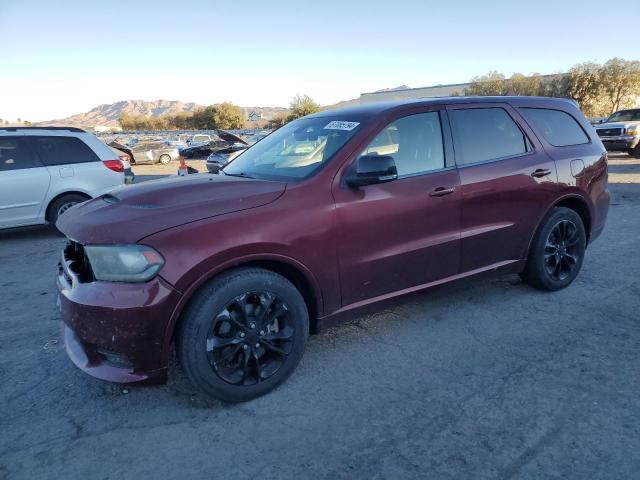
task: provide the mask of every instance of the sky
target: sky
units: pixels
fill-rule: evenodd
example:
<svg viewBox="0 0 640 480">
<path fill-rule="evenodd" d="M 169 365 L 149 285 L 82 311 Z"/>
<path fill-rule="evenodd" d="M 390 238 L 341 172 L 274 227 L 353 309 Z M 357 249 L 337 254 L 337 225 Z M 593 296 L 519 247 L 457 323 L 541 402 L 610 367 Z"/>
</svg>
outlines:
<svg viewBox="0 0 640 480">
<path fill-rule="evenodd" d="M 207 104 L 229 101 L 241 106 L 286 106 L 296 93 L 307 94 L 323 105 L 357 97 L 362 93 L 402 85 L 413 87 L 466 82 L 493 69 L 510 76 L 513 72 L 546 74 L 565 71 L 576 63 L 588 61 L 602 62 L 616 56 L 628 59 L 640 59 L 637 29 L 619 18 L 627 12 L 637 12 L 638 0 L 619 0 L 613 9 L 601 0 L 538 0 L 519 2 L 497 0 L 419 1 L 333 0 L 299 1 L 148 1 L 0 0 L 0 119 L 42 121 L 85 112 L 98 105 L 127 99 L 150 100 L 164 99 Z"/>
</svg>

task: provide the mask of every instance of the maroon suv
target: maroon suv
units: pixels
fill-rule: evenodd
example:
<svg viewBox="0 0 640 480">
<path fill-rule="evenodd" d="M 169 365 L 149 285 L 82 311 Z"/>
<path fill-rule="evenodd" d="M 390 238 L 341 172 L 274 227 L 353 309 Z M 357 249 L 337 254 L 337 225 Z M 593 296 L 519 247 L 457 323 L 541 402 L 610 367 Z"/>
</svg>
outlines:
<svg viewBox="0 0 640 480">
<path fill-rule="evenodd" d="M 189 380 L 206 392 L 226 401 L 243 401 L 270 391 L 288 377 L 300 361 L 308 335 L 335 323 L 345 311 L 501 266 L 519 273 L 525 282 L 547 291 L 569 286 L 580 270 L 587 245 L 602 232 L 608 211 L 607 154 L 596 133 L 572 101 L 557 99 L 517 97 L 436 99 L 383 103 L 322 112 L 289 123 L 243 153 L 217 175 L 205 174 L 171 178 L 125 187 L 75 207 L 60 219 L 57 226 L 69 238 L 57 276 L 67 353 L 78 367 L 97 378 L 119 382 L 164 382 L 173 343 Z"/>
</svg>

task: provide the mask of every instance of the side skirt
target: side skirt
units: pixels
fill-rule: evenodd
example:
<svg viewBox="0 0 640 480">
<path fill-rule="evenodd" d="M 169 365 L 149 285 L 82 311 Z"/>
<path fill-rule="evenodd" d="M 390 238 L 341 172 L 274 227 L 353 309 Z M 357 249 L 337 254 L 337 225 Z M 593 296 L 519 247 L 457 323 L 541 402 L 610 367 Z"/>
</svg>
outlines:
<svg viewBox="0 0 640 480">
<path fill-rule="evenodd" d="M 439 285 L 447 283 L 485 272 L 499 270 L 499 269 L 516 273 L 522 271 L 526 262 L 525 260 L 507 260 L 469 271 L 461 273 L 434 281 L 401 290 L 392 292 L 361 301 L 347 305 L 332 313 L 323 317 L 317 318 L 317 327 L 316 334 L 347 321 L 351 317 L 354 310 L 363 309 L 372 305 L 404 295 L 420 291 Z"/>
</svg>

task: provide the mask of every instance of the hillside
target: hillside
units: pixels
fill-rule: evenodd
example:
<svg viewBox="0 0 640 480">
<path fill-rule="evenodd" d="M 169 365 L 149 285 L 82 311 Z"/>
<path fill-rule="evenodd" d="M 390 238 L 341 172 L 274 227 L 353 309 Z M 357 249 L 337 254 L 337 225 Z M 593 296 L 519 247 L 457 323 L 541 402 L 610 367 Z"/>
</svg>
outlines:
<svg viewBox="0 0 640 480">
<path fill-rule="evenodd" d="M 78 114 L 65 118 L 39 122 L 33 125 L 53 125 L 87 127 L 100 126 L 116 126 L 121 115 L 125 112 L 133 116 L 158 117 L 164 115 L 182 112 L 189 112 L 201 106 L 194 103 L 184 103 L 179 101 L 161 100 L 152 101 L 134 100 L 125 100 L 114 103 L 99 105 L 88 112 Z M 254 111 L 267 119 L 278 113 L 287 109 L 279 107 L 242 107 L 248 112 Z"/>
</svg>

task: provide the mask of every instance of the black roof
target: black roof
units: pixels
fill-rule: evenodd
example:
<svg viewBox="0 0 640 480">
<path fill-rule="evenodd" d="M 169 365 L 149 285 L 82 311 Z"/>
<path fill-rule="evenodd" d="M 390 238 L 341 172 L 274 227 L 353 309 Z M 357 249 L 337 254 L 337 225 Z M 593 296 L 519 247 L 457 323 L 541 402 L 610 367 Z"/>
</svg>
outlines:
<svg viewBox="0 0 640 480">
<path fill-rule="evenodd" d="M 85 130 L 75 127 L 46 126 L 31 126 L 29 127 L 26 126 L 22 127 L 0 127 L 0 130 L 10 131 L 27 130 L 49 130 L 60 131 L 81 132 L 86 132 Z"/>
<path fill-rule="evenodd" d="M 558 108 L 567 107 L 567 105 L 571 105 L 577 108 L 576 103 L 571 99 L 551 97 L 517 96 L 471 96 L 467 97 L 428 97 L 369 102 L 361 104 L 326 110 L 310 115 L 306 118 L 313 117 L 323 117 L 345 115 L 363 116 L 374 115 L 408 106 L 477 103 L 509 103 L 518 107 L 526 106 L 547 107 L 554 105 Z"/>
</svg>

